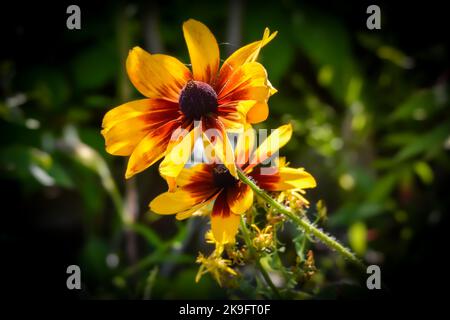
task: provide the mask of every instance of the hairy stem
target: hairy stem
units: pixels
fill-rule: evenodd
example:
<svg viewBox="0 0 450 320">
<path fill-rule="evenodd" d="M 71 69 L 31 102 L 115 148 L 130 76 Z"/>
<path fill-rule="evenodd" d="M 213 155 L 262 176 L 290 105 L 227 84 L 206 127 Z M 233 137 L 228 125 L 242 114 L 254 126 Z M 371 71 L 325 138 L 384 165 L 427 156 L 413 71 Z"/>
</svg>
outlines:
<svg viewBox="0 0 450 320">
<path fill-rule="evenodd" d="M 251 253 L 255 256 L 256 260 L 256 265 L 266 282 L 270 287 L 274 293 L 277 299 L 281 299 L 281 296 L 276 286 L 275 286 L 267 272 L 261 263 L 258 255 L 255 251 L 252 245 L 248 228 L 247 228 L 243 215 L 241 215 L 240 220 L 240 224 L 242 229 L 244 240 Z"/>
<path fill-rule="evenodd" d="M 347 259 L 361 270 L 365 272 L 366 268 L 364 264 L 347 248 L 340 243 L 335 239 L 323 231 L 319 229 L 310 222 L 301 218 L 293 213 L 283 205 L 275 200 L 268 194 L 258 186 L 248 177 L 242 171 L 238 169 L 238 175 L 240 180 L 247 185 L 260 197 L 276 210 L 286 216 L 306 233 L 313 235 L 315 237 L 330 248 L 334 250 Z"/>
</svg>

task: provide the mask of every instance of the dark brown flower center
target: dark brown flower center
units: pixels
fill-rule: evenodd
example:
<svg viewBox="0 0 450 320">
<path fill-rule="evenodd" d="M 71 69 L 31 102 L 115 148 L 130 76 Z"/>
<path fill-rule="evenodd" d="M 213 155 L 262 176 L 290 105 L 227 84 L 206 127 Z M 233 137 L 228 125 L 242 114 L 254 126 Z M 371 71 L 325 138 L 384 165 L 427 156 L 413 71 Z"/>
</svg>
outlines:
<svg viewBox="0 0 450 320">
<path fill-rule="evenodd" d="M 195 120 L 200 120 L 201 117 L 209 114 L 217 112 L 217 108 L 218 104 L 217 99 L 217 95 L 215 91 L 211 86 L 206 83 L 198 81 L 189 80 L 181 92 L 179 100 L 180 109 L 187 118 Z"/>
<path fill-rule="evenodd" d="M 217 164 L 219 165 L 215 165 L 213 171 L 213 175 L 214 185 L 219 188 L 223 188 L 230 187 L 234 186 L 237 182 L 239 180 L 237 180 L 232 176 L 227 168 L 222 164 Z"/>
</svg>

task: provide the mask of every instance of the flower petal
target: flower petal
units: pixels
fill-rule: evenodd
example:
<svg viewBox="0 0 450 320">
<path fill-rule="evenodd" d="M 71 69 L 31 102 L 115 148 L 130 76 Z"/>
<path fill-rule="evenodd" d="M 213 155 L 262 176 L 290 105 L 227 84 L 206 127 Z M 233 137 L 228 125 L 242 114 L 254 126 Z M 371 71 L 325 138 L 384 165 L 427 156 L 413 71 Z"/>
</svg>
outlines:
<svg viewBox="0 0 450 320">
<path fill-rule="evenodd" d="M 159 167 L 159 171 L 162 177 L 167 181 L 169 188 L 172 192 L 175 186 L 175 182 L 177 177 L 183 169 L 185 165 L 189 159 L 192 153 L 196 139 L 200 136 L 201 129 L 197 126 L 189 132 L 174 132 L 171 141 L 176 141 L 174 145 L 166 155 L 164 159 L 161 163 Z"/>
<path fill-rule="evenodd" d="M 214 238 L 217 242 L 222 243 L 234 243 L 236 234 L 238 230 L 240 220 L 240 216 L 231 212 L 226 199 L 226 192 L 221 192 L 217 198 L 216 198 L 211 216 L 211 227 Z"/>
<path fill-rule="evenodd" d="M 292 135 L 292 128 L 291 124 L 287 124 L 279 127 L 272 132 L 263 143 L 260 144 L 260 145 L 250 159 L 250 163 L 246 170 L 249 170 L 258 164 L 263 162 L 270 157 L 289 141 Z"/>
<path fill-rule="evenodd" d="M 219 119 L 223 124 L 227 131 L 231 132 L 235 132 L 241 130 L 244 126 L 246 122 L 245 117 L 238 113 L 221 115 L 220 112 L 218 116 Z"/>
<path fill-rule="evenodd" d="M 281 182 L 292 187 L 296 189 L 302 189 L 313 188 L 317 185 L 315 180 L 313 176 L 302 168 L 281 167 L 279 170 L 280 178 Z"/>
<path fill-rule="evenodd" d="M 191 61 L 194 79 L 200 81 L 206 82 L 211 84 L 216 79 L 220 61 L 220 56 L 218 44 L 214 36 L 206 26 L 200 22 L 192 19 L 190 19 L 183 24 L 183 32 L 187 45 Z"/>
<path fill-rule="evenodd" d="M 101 132 L 105 139 L 106 149 L 108 153 L 115 155 L 126 156 L 130 155 L 139 143 L 153 128 L 158 127 L 170 121 L 175 119 L 179 116 L 178 105 L 163 99 L 143 99 L 126 103 L 107 112 L 103 119 L 102 126 L 103 128 Z"/>
<path fill-rule="evenodd" d="M 179 95 L 182 89 L 188 80 L 192 78 L 191 74 L 188 68 L 177 59 L 170 56 L 159 54 L 152 55 L 139 47 L 134 47 L 129 53 L 126 63 L 127 72 L 132 83 L 144 96 L 152 98 L 163 98 L 174 102 L 178 102 Z"/>
<path fill-rule="evenodd" d="M 176 214 L 176 219 L 178 220 L 182 220 L 186 219 L 190 217 L 196 212 L 209 204 L 216 199 L 217 195 L 216 193 L 215 195 L 214 195 L 203 202 L 198 204 L 187 210 Z"/>
<path fill-rule="evenodd" d="M 268 168 L 256 168 L 249 174 L 257 183 L 262 189 L 269 191 L 280 191 L 294 189 L 304 189 L 316 187 L 316 182 L 313 176 L 307 172 L 302 168 L 280 167 L 281 168 L 273 167 Z"/>
<path fill-rule="evenodd" d="M 276 36 L 277 32 L 270 34 L 270 30 L 266 27 L 262 40 L 257 41 L 249 44 L 235 51 L 231 56 L 226 59 L 221 68 L 219 75 L 218 85 L 221 86 L 225 83 L 232 72 L 242 65 L 248 62 L 252 62 L 256 60 L 259 54 L 261 48 L 265 46 L 268 43 Z"/>
<path fill-rule="evenodd" d="M 230 208 L 233 213 L 238 214 L 243 214 L 252 206 L 253 202 L 253 192 L 249 186 L 243 183 L 239 183 L 236 187 L 227 189 L 227 201 Z"/>
<path fill-rule="evenodd" d="M 248 100 L 255 100 L 263 102 L 267 101 L 267 100 L 270 95 L 270 88 L 267 79 L 267 73 L 264 67 L 259 62 L 250 62 L 244 64 L 236 69 L 235 70 L 219 90 L 218 95 L 218 100 L 219 104 L 224 104 L 231 101 Z"/>
<path fill-rule="evenodd" d="M 150 202 L 150 208 L 154 213 L 165 215 L 182 213 L 192 209 L 200 204 L 207 204 L 204 202 L 209 201 L 214 191 L 210 189 L 211 190 L 199 190 L 195 191 L 190 189 L 186 189 L 182 188 L 177 190 L 174 192 L 166 192 L 159 195 Z"/>
<path fill-rule="evenodd" d="M 153 130 L 144 137 L 135 148 L 129 159 L 126 174 L 125 176 L 127 179 L 149 167 L 161 158 L 166 154 L 166 150 L 173 132 L 175 130 L 181 125 L 180 120 L 172 120 L 156 130 Z"/>
</svg>

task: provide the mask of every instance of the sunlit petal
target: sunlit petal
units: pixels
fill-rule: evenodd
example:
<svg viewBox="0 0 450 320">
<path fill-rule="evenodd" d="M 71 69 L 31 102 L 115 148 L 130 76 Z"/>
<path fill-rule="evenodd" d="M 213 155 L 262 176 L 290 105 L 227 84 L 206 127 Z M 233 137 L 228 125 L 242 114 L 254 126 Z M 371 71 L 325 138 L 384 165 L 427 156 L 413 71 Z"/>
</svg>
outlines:
<svg viewBox="0 0 450 320">
<path fill-rule="evenodd" d="M 104 116 L 102 124 L 103 128 L 101 132 L 105 139 L 105 143 L 107 152 L 115 155 L 126 156 L 130 155 L 143 138 L 152 130 L 156 129 L 170 121 L 175 119 L 179 116 L 178 105 L 169 101 L 158 99 L 143 99 L 126 103 L 111 110 Z"/>
<path fill-rule="evenodd" d="M 194 79 L 208 83 L 212 83 L 217 76 L 220 60 L 219 48 L 216 40 L 214 36 L 206 26 L 200 22 L 192 19 L 190 19 L 183 24 L 183 29 L 184 35 L 188 48 L 192 66 Z"/>
</svg>

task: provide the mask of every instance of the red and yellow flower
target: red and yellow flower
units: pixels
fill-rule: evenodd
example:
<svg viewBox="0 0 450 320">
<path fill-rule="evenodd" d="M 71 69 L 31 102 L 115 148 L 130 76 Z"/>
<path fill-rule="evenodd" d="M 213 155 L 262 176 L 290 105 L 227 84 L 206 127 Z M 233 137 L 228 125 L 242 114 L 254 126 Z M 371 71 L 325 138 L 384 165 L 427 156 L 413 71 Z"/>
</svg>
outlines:
<svg viewBox="0 0 450 320">
<path fill-rule="evenodd" d="M 176 180 L 177 187 L 174 192 L 166 192 L 158 196 L 150 203 L 150 207 L 153 212 L 166 215 L 175 214 L 177 219 L 184 219 L 190 217 L 193 213 L 214 201 L 211 216 L 211 226 L 215 240 L 220 243 L 233 242 L 240 222 L 240 215 L 244 213 L 252 206 L 254 194 L 249 186 L 233 177 L 224 165 L 215 163 L 202 163 L 189 168 L 184 168 Z M 289 190 L 301 190 L 315 187 L 316 183 L 314 178 L 302 168 L 293 168 L 286 166 L 281 160 L 277 166 L 265 167 L 259 165 L 272 156 L 284 145 L 288 142 L 292 134 L 292 125 L 284 125 L 275 130 L 254 152 L 255 140 L 254 134 L 242 133 L 238 138 L 235 151 L 235 161 L 238 168 L 253 179 L 264 190 L 274 192 Z"/>
<path fill-rule="evenodd" d="M 256 60 L 261 49 L 276 36 L 276 32 L 272 33 L 266 28 L 262 39 L 244 46 L 232 54 L 219 69 L 220 62 L 219 47 L 214 36 L 206 26 L 199 22 L 191 19 L 183 23 L 183 31 L 190 57 L 192 70 L 175 58 L 167 55 L 159 54 L 151 54 L 138 47 L 133 48 L 129 53 L 126 63 L 127 72 L 131 81 L 138 91 L 147 98 L 126 103 L 109 111 L 103 119 L 102 131 L 106 144 L 106 149 L 111 155 L 130 156 L 125 176 L 129 178 L 149 167 L 160 159 L 165 157 L 160 166 L 160 173 L 169 182 L 169 186 L 174 187 L 175 178 L 183 168 L 191 153 L 196 138 L 202 136 L 217 148 L 219 155 L 234 153 L 225 132 L 241 128 L 248 123 L 257 123 L 266 119 L 268 114 L 267 100 L 275 91 L 268 80 L 265 68 Z M 221 133 L 217 140 L 203 134 L 209 129 L 214 129 Z M 225 161 L 226 168 L 234 174 L 236 169 L 233 161 Z"/>
</svg>

